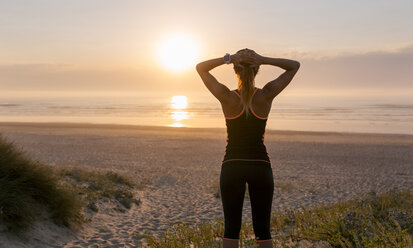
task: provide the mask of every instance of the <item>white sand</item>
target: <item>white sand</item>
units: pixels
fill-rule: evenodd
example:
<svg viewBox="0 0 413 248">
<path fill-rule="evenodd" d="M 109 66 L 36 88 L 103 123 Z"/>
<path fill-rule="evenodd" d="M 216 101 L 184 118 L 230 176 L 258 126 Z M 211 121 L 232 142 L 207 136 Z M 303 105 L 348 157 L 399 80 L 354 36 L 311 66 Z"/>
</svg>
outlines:
<svg viewBox="0 0 413 248">
<path fill-rule="evenodd" d="M 0 123 L 0 133 L 23 148 L 31 157 L 44 163 L 59 166 L 77 166 L 99 170 L 112 170 L 130 177 L 138 183 L 144 180 L 150 181 L 143 190 L 136 193 L 142 201 L 142 205 L 132 208 L 128 213 L 118 213 L 108 206 L 93 217 L 92 223 L 86 224 L 83 231 L 73 234 L 61 228 L 53 228 L 58 235 L 45 235 L 47 242 L 30 238 L 25 242 L 13 238 L 0 231 L 0 247 L 66 247 L 137 247 L 141 242 L 139 235 L 145 231 L 162 233 L 170 223 L 210 220 L 223 217 L 221 200 L 215 198 L 211 189 L 219 181 L 220 163 L 224 154 L 226 133 L 224 129 L 202 129 L 81 124 L 34 124 Z M 273 204 L 274 209 L 290 207 L 311 206 L 332 203 L 353 198 L 371 191 L 380 192 L 395 188 L 402 189 L 413 189 L 413 136 L 403 135 L 328 133 L 314 132 L 269 131 L 266 135 L 266 145 L 272 161 L 276 185 Z M 247 199 L 244 204 L 244 218 L 250 218 L 250 206 Z M 36 237 L 42 237 L 41 233 Z"/>
</svg>

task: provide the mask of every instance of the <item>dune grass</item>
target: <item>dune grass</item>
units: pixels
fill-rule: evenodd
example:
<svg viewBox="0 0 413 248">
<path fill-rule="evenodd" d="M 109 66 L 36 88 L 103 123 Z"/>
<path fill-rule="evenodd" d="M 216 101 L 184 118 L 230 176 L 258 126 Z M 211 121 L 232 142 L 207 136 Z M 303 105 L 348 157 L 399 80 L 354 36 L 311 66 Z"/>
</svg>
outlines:
<svg viewBox="0 0 413 248">
<path fill-rule="evenodd" d="M 83 218 L 81 201 L 79 201 L 75 194 L 58 183 L 58 178 L 51 172 L 49 168 L 28 158 L 24 153 L 11 143 L 7 142 L 4 138 L 0 136 L 0 220 L 11 232 L 18 232 L 23 230 L 30 226 L 35 220 L 40 210 L 46 207 L 55 223 L 64 225 L 70 227 L 74 227 L 81 223 Z"/>
<path fill-rule="evenodd" d="M 371 193 L 360 198 L 327 206 L 323 206 L 307 209 L 278 211 L 272 213 L 271 228 L 275 247 L 296 247 L 304 241 L 315 247 L 323 247 L 327 246 L 334 247 L 413 247 L 413 192 L 406 192 L 391 191 L 379 194 Z M 142 236 L 146 239 L 146 247 L 222 247 L 221 239 L 224 226 L 222 219 L 212 223 L 204 223 L 180 224 L 172 225 L 166 233 L 160 236 L 148 233 Z M 255 247 L 256 243 L 254 239 L 252 226 L 250 220 L 242 226 L 240 241 L 242 247 Z"/>
<path fill-rule="evenodd" d="M 311 209 L 304 209 L 298 212 L 291 210 L 280 213 L 273 213 L 272 222 L 273 229 L 278 231 L 277 235 L 279 240 L 285 240 L 289 238 L 296 240 L 302 239 L 327 241 L 333 247 L 412 247 L 413 229 L 413 192 L 405 192 L 389 191 L 378 195 L 373 192 L 361 198 L 355 200 L 343 202 L 329 206 L 323 206 Z"/>
<path fill-rule="evenodd" d="M 131 208 L 133 204 L 140 205 L 140 200 L 135 198 L 133 192 L 134 189 L 142 189 L 142 185 L 136 186 L 131 180 L 112 171 L 106 172 L 89 171 L 76 167 L 71 167 L 69 168 L 64 168 L 57 171 L 57 173 L 61 178 L 71 189 L 74 192 L 81 196 L 87 207 L 95 212 L 98 212 L 97 202 L 100 200 L 114 200 L 127 209 Z M 119 207 L 117 210 L 124 212 L 123 208 Z"/>
<path fill-rule="evenodd" d="M 98 213 L 98 200 L 112 200 L 117 204 L 116 211 L 124 212 L 134 204 L 139 205 L 140 201 L 134 198 L 133 189 L 142 189 L 143 185 L 135 185 L 128 178 L 113 172 L 103 172 L 89 171 L 77 167 L 61 168 L 55 168 L 33 161 L 20 149 L 0 136 L 0 223 L 6 226 L 8 230 L 14 233 L 21 233 L 34 223 L 40 213 L 51 213 L 52 220 L 57 224 L 73 228 L 80 227 L 83 222 L 87 220 L 85 213 L 86 208 Z"/>
</svg>

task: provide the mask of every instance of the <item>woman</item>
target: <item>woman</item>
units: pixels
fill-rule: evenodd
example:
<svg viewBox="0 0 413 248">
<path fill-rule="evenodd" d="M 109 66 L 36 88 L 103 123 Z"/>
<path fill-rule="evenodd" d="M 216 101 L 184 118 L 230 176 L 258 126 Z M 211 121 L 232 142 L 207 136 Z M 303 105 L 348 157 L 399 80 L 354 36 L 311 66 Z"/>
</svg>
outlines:
<svg viewBox="0 0 413 248">
<path fill-rule="evenodd" d="M 242 216 L 242 210 L 246 185 L 247 182 L 251 203 L 254 231 L 259 247 L 272 247 L 272 241 L 270 231 L 270 220 L 274 186 L 271 165 L 264 143 L 264 136 L 266 123 L 271 107 L 273 99 L 286 87 L 293 78 L 300 66 L 299 62 L 286 59 L 264 57 L 249 49 L 243 49 L 232 55 L 227 54 L 222 58 L 211 59 L 198 64 L 196 68 L 205 85 L 216 98 L 220 101 L 226 121 L 227 131 L 227 141 L 226 152 L 222 163 L 220 179 L 220 187 L 225 219 L 225 231 L 223 241 L 223 248 L 238 247 Z M 230 91 L 225 85 L 218 82 L 209 72 L 215 67 L 232 63 L 238 79 L 238 89 Z M 286 71 L 274 80 L 268 83 L 261 89 L 255 87 L 255 77 L 258 72 L 260 65 L 270 65 L 280 67 Z"/>
</svg>

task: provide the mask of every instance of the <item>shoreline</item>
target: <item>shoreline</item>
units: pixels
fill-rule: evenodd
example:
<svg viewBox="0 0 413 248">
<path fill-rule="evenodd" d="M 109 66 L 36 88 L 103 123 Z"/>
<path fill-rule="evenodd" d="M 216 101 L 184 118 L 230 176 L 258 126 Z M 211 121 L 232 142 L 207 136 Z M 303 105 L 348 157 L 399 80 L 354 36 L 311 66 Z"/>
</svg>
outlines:
<svg viewBox="0 0 413 248">
<path fill-rule="evenodd" d="M 141 125 L 115 124 L 79 123 L 60 122 L 0 122 L 0 135 L 3 131 L 40 132 L 44 132 L 48 133 L 52 132 L 56 134 L 78 134 L 101 135 L 140 135 L 145 134 L 173 136 L 184 138 L 194 138 L 194 137 L 210 139 L 225 139 L 226 135 L 226 128 L 210 128 L 188 127 L 149 126 Z M 413 134 L 373 133 L 345 132 L 317 131 L 276 130 L 270 129 L 266 129 L 265 141 L 313 142 L 340 143 L 355 143 L 381 143 L 394 143 L 413 144 Z"/>
</svg>

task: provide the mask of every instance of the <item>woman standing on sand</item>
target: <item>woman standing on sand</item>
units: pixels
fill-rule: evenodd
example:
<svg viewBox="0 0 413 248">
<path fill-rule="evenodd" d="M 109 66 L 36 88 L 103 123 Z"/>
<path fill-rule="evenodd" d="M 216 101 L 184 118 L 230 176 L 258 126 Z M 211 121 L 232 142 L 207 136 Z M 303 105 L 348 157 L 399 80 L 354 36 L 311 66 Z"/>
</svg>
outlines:
<svg viewBox="0 0 413 248">
<path fill-rule="evenodd" d="M 273 246 L 270 231 L 270 220 L 274 186 L 271 164 L 264 143 L 264 136 L 267 118 L 269 114 L 273 99 L 290 83 L 300 66 L 299 62 L 286 59 L 264 57 L 249 49 L 243 49 L 233 55 L 227 54 L 222 58 L 211 59 L 198 64 L 196 68 L 202 80 L 211 93 L 220 101 L 226 121 L 227 131 L 227 141 L 226 152 L 222 163 L 220 179 L 220 185 L 225 221 L 225 231 L 223 241 L 223 248 L 238 247 L 242 216 L 242 210 L 246 185 L 248 183 L 252 212 L 254 232 L 259 246 L 265 248 Z M 222 65 L 232 63 L 238 79 L 238 89 L 230 91 L 225 85 L 220 83 L 210 74 L 210 70 Z M 255 87 L 255 77 L 258 72 L 260 65 L 267 65 L 278 66 L 286 71 L 274 80 L 268 83 L 261 89 Z"/>
</svg>

